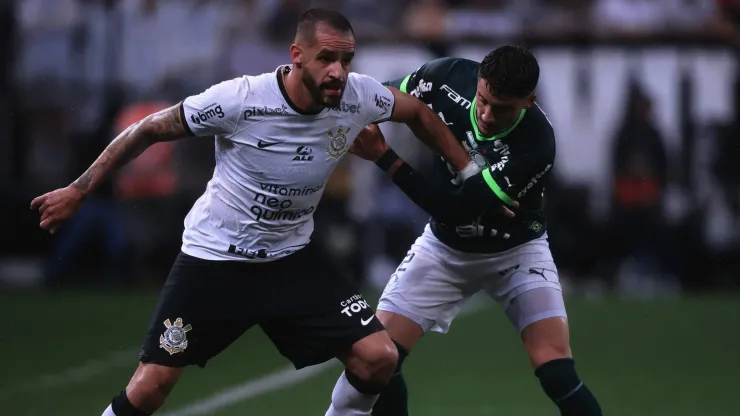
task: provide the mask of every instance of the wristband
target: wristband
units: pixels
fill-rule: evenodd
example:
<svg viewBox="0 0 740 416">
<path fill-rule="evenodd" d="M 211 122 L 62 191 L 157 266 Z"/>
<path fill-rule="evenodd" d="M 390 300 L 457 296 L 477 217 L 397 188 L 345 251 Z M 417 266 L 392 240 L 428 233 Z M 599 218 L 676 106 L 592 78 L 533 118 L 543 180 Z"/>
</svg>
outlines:
<svg viewBox="0 0 740 416">
<path fill-rule="evenodd" d="M 471 160 L 462 170 L 458 172 L 458 177 L 460 178 L 461 182 L 465 182 L 469 178 L 477 174 L 482 170 L 478 164 Z"/>
<path fill-rule="evenodd" d="M 392 148 L 390 148 L 374 163 L 384 171 L 388 171 L 399 158 L 398 156 Z"/>
</svg>

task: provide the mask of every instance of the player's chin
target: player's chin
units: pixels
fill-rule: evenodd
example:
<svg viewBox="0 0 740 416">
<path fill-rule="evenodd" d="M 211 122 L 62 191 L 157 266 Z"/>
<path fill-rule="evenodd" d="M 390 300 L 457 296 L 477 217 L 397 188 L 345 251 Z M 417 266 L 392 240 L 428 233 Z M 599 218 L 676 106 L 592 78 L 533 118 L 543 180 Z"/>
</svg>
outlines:
<svg viewBox="0 0 740 416">
<path fill-rule="evenodd" d="M 486 137 L 490 137 L 494 135 L 493 132 L 497 130 L 493 127 L 489 126 L 479 125 L 479 133 L 484 136 Z"/>
<path fill-rule="evenodd" d="M 340 105 L 342 97 L 342 93 L 341 90 L 337 93 L 330 93 L 326 91 L 324 91 L 323 96 L 323 100 L 325 105 L 329 107 L 334 107 Z"/>
</svg>

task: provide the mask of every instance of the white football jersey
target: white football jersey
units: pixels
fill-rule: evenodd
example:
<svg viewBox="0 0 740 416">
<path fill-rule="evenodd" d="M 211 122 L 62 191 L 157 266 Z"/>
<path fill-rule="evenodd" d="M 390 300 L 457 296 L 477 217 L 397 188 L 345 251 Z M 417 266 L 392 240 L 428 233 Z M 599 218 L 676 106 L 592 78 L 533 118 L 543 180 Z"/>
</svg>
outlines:
<svg viewBox="0 0 740 416">
<path fill-rule="evenodd" d="M 269 261 L 292 253 L 307 245 L 314 228 L 313 217 L 329 177 L 361 129 L 369 124 L 386 120 L 392 115 L 394 100 L 391 91 L 369 76 L 350 72 L 340 106 L 309 114 L 298 109 L 287 95 L 281 74 L 291 68 L 283 65 L 275 71 L 257 76 L 245 76 L 216 84 L 200 94 L 186 98 L 181 105 L 181 115 L 194 136 L 215 136 L 216 167 L 205 192 L 196 202 L 185 219 L 182 252 L 201 259 L 220 260 Z"/>
</svg>

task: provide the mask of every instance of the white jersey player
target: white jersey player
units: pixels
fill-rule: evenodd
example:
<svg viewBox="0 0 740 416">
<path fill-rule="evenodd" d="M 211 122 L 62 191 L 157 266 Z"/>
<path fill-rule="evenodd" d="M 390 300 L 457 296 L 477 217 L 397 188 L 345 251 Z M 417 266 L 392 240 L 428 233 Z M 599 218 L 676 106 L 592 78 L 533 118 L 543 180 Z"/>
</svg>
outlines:
<svg viewBox="0 0 740 416">
<path fill-rule="evenodd" d="M 349 73 L 355 49 L 354 33 L 348 21 L 338 12 L 315 8 L 301 16 L 295 42 L 290 48 L 292 64 L 258 76 L 247 76 L 219 83 L 171 108 L 152 115 L 126 129 L 75 183 L 37 198 L 31 203 L 41 211 L 41 227 L 53 233 L 62 221 L 70 217 L 89 194 L 118 167 L 137 156 L 153 143 L 178 139 L 187 135 L 216 139 L 216 168 L 205 192 L 186 217 L 182 247 L 164 287 L 139 356 L 140 363 L 127 388 L 114 398 L 103 416 L 151 415 L 162 405 L 182 373 L 182 366 L 204 365 L 250 328 L 259 324 L 280 351 L 297 369 L 338 357 L 347 368 L 332 397 L 330 415 L 366 415 L 396 366 L 398 351 L 353 282 L 314 269 L 324 263 L 310 254 L 307 247 L 313 228 L 313 216 L 330 175 L 364 125 L 390 120 L 407 123 L 418 137 L 447 159 L 464 177 L 478 169 L 442 121 L 421 101 L 382 85 L 368 76 Z"/>
<path fill-rule="evenodd" d="M 391 117 L 394 100 L 392 92 L 368 76 L 350 73 L 340 102 L 334 107 L 326 107 L 317 112 L 304 112 L 289 98 L 283 78 L 293 70 L 290 66 L 283 66 L 272 72 L 256 76 L 246 76 L 223 82 L 183 101 L 182 117 L 191 134 L 198 136 L 215 136 L 217 165 L 204 195 L 197 201 L 185 220 L 182 251 L 188 255 L 211 260 L 269 261 L 292 253 L 308 244 L 313 228 L 313 214 L 319 203 L 329 176 L 346 153 L 355 136 L 368 124 L 385 121 Z"/>
</svg>

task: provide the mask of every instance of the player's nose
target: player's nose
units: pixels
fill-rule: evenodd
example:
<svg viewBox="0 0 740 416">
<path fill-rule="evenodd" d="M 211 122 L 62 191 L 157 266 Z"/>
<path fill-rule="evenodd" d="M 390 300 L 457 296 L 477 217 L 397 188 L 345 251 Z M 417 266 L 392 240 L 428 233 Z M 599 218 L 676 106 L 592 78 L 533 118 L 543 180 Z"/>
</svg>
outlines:
<svg viewBox="0 0 740 416">
<path fill-rule="evenodd" d="M 342 81 L 343 77 L 343 72 L 344 70 L 340 62 L 334 62 L 328 66 L 328 77 L 333 81 Z"/>
<path fill-rule="evenodd" d="M 496 122 L 496 118 L 492 111 L 491 111 L 487 109 L 481 113 L 480 117 L 480 121 L 484 123 L 485 124 L 493 124 Z"/>
</svg>

